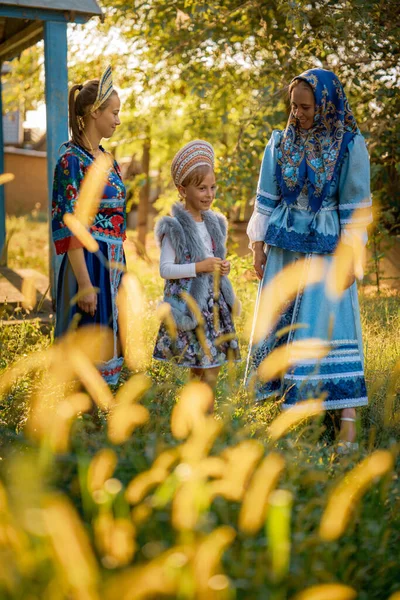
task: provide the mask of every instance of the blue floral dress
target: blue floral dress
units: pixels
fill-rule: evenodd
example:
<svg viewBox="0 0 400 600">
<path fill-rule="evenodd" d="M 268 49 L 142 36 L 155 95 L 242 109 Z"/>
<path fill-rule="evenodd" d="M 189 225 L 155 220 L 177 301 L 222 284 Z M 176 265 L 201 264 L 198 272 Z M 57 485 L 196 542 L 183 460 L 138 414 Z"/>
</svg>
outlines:
<svg viewBox="0 0 400 600">
<path fill-rule="evenodd" d="M 79 200 L 79 189 L 88 169 L 94 161 L 94 157 L 81 147 L 68 142 L 65 151 L 59 159 L 55 169 L 52 203 L 52 233 L 57 255 L 63 255 L 57 279 L 56 315 L 55 338 L 59 337 L 66 333 L 72 324 L 79 327 L 91 324 L 105 325 L 112 329 L 114 338 L 114 350 L 112 359 L 99 365 L 103 377 L 110 384 L 117 384 L 123 362 L 118 347 L 118 315 L 116 298 L 125 264 L 123 242 L 125 238 L 126 216 L 125 188 L 118 165 L 115 161 L 104 190 L 99 209 L 89 230 L 99 245 L 99 252 L 91 253 L 84 248 L 85 260 L 92 285 L 99 289 L 97 309 L 94 317 L 80 310 L 76 303 L 71 303 L 71 299 L 77 294 L 78 286 L 68 255 L 68 250 L 83 247 L 79 241 L 64 224 L 63 220 L 65 213 L 73 213 Z"/>
<path fill-rule="evenodd" d="M 289 407 L 304 399 L 323 397 L 325 409 L 338 409 L 362 406 L 368 403 L 364 372 L 364 361 L 357 288 L 355 281 L 337 300 L 328 293 L 333 254 L 341 237 L 351 246 L 353 233 L 367 239 L 366 227 L 372 220 L 371 205 L 369 159 L 364 139 L 354 126 L 342 88 L 333 74 L 316 68 L 300 76 L 313 85 L 317 107 L 315 128 L 310 131 L 299 131 L 293 123 L 284 131 L 274 131 L 265 151 L 261 168 L 254 213 L 249 223 L 248 232 L 251 242 L 264 241 L 267 245 L 267 260 L 259 287 L 253 326 L 264 317 L 259 313 L 261 292 L 286 267 L 303 259 L 300 282 L 294 299 L 286 304 L 272 330 L 256 343 L 251 339 L 246 372 L 247 384 L 253 384 L 257 401 L 275 397 L 283 398 L 283 407 Z M 290 367 L 282 378 L 266 381 L 259 380 L 258 370 L 262 362 L 279 346 L 310 339 L 317 338 L 326 344 L 327 353 L 324 358 L 303 360 Z M 324 264 L 322 280 L 314 284 L 311 276 L 315 262 L 321 260 Z M 342 132 L 351 133 L 351 137 L 346 140 Z M 340 140 L 347 142 L 338 146 Z M 318 118 L 323 124 L 318 127 Z"/>
</svg>

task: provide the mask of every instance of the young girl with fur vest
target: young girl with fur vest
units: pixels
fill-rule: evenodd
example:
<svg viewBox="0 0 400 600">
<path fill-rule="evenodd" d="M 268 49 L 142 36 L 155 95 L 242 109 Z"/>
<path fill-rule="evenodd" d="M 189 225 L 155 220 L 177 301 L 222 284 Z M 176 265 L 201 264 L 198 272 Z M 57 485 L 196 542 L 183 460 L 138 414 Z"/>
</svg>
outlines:
<svg viewBox="0 0 400 600">
<path fill-rule="evenodd" d="M 222 214 L 211 210 L 216 191 L 214 168 L 214 151 L 210 144 L 201 140 L 196 140 L 184 146 L 176 155 L 172 163 L 171 174 L 181 200 L 172 206 L 172 215 L 161 218 L 155 227 L 155 236 L 161 248 L 160 275 L 165 280 L 164 301 L 168 302 L 178 333 L 174 337 L 163 322 L 160 327 L 153 355 L 155 359 L 174 362 L 178 366 L 190 368 L 192 376 L 206 382 L 214 389 L 220 367 L 226 362 L 239 360 L 239 348 L 232 317 L 232 310 L 235 303 L 235 296 L 229 279 L 230 263 L 226 259 L 227 220 Z M 196 302 L 198 310 L 191 310 L 190 303 L 185 300 L 186 293 Z"/>
</svg>

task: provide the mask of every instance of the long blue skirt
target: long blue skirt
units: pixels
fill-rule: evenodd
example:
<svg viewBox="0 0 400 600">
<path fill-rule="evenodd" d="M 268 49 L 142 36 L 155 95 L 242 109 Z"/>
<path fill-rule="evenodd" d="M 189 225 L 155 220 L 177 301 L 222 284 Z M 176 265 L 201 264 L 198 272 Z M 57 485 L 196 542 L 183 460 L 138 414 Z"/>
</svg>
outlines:
<svg viewBox="0 0 400 600">
<path fill-rule="evenodd" d="M 116 299 L 123 271 L 116 265 L 125 265 L 125 258 L 122 243 L 109 243 L 98 240 L 99 250 L 96 254 L 84 250 L 85 259 L 92 285 L 99 289 L 98 296 L 97 309 L 94 316 L 82 311 L 75 302 L 70 301 L 77 294 L 78 286 L 67 252 L 63 257 L 58 274 L 57 285 L 56 317 L 55 334 L 56 338 L 60 337 L 68 331 L 71 326 L 83 327 L 87 325 L 100 325 L 109 327 L 113 332 L 114 343 L 113 358 L 106 362 L 101 363 L 98 367 L 104 379 L 110 384 L 117 384 L 123 363 L 123 358 L 120 354 L 118 346 L 118 315 Z"/>
<path fill-rule="evenodd" d="M 260 305 L 260 298 L 263 288 L 288 265 L 298 260 L 306 259 L 302 270 L 302 281 L 298 288 L 296 297 L 286 304 L 272 330 L 267 333 L 264 339 L 253 345 L 254 325 L 249 352 L 246 373 L 246 383 L 254 387 L 256 402 L 269 398 L 283 398 L 283 408 L 289 408 L 301 400 L 324 397 L 324 409 L 338 409 L 362 406 L 368 404 L 367 392 L 364 375 L 364 364 L 359 307 L 356 283 L 350 286 L 339 299 L 333 299 L 327 292 L 327 280 L 333 255 L 302 254 L 270 246 L 264 271 L 264 275 L 259 287 L 254 320 L 255 325 Z M 311 338 L 319 338 L 330 350 L 324 358 L 302 360 L 291 366 L 283 377 L 270 381 L 260 381 L 257 371 L 262 361 L 280 346 Z M 317 283 L 307 283 L 313 261 L 322 259 L 325 264 L 323 279 Z"/>
</svg>

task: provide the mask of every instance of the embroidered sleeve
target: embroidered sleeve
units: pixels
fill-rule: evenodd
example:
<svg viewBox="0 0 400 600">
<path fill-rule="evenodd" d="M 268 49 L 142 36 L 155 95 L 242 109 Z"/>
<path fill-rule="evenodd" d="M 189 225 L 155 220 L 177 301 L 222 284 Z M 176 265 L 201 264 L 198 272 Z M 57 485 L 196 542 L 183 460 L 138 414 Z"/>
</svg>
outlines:
<svg viewBox="0 0 400 600">
<path fill-rule="evenodd" d="M 277 185 L 276 176 L 277 147 L 279 146 L 281 133 L 280 131 L 274 131 L 267 145 L 263 156 L 257 190 L 255 209 L 262 214 L 270 216 L 273 211 L 279 203 L 280 197 Z"/>
<path fill-rule="evenodd" d="M 65 213 L 73 213 L 78 196 L 82 178 L 79 161 L 77 157 L 67 153 L 58 160 L 55 170 L 52 200 L 52 229 L 53 239 L 57 254 L 63 254 L 72 249 L 82 247 L 81 243 L 73 236 L 71 232 L 65 225 L 63 221 Z"/>
<path fill-rule="evenodd" d="M 352 229 L 357 229 L 357 234 L 366 242 L 367 239 L 366 228 L 372 221 L 372 203 L 370 189 L 370 169 L 368 152 L 365 143 L 364 139 L 361 135 L 357 135 L 349 145 L 340 173 L 339 180 L 339 215 L 342 234 L 344 230 L 348 231 L 344 236 L 350 241 Z"/>
<path fill-rule="evenodd" d="M 263 241 L 271 214 L 279 203 L 280 198 L 275 175 L 277 155 L 277 148 L 280 142 L 281 131 L 274 131 L 265 149 L 261 166 L 253 215 L 250 220 L 247 231 L 250 240 L 250 244 L 256 241 Z"/>
</svg>

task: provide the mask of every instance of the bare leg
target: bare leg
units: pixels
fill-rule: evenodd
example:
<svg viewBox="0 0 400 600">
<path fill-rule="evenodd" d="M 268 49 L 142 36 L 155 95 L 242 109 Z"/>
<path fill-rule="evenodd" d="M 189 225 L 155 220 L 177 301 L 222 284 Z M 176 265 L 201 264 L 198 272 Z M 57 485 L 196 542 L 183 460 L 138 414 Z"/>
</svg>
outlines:
<svg viewBox="0 0 400 600">
<path fill-rule="evenodd" d="M 344 408 L 341 413 L 341 425 L 339 435 L 340 440 L 354 443 L 356 438 L 356 425 L 355 421 L 356 417 L 356 412 L 355 408 Z M 346 419 L 354 419 L 354 421 L 348 420 Z"/>
<path fill-rule="evenodd" d="M 190 378 L 195 380 L 202 381 L 203 381 L 203 375 L 204 369 L 198 368 L 192 368 L 190 372 Z"/>
<path fill-rule="evenodd" d="M 215 368 L 204 369 L 203 374 L 203 381 L 205 381 L 212 389 L 214 393 L 216 388 L 217 380 L 220 369 L 220 367 L 213 367 Z"/>
<path fill-rule="evenodd" d="M 213 368 L 203 369 L 195 368 L 191 369 L 191 378 L 199 380 L 208 384 L 211 388 L 213 392 L 214 398 L 215 401 L 215 390 L 220 367 L 215 367 Z M 214 410 L 214 401 L 213 404 L 209 409 L 209 411 L 211 414 Z"/>
</svg>

